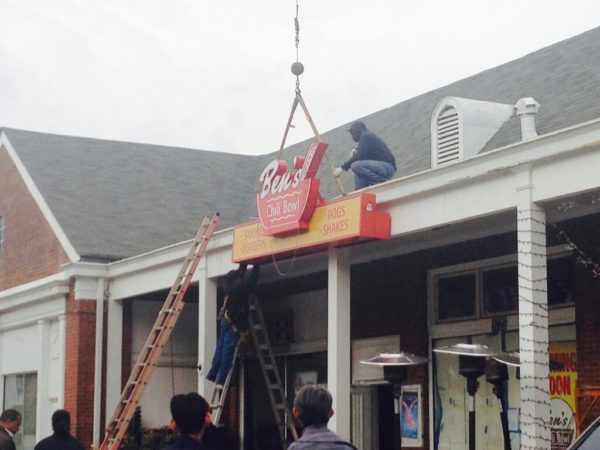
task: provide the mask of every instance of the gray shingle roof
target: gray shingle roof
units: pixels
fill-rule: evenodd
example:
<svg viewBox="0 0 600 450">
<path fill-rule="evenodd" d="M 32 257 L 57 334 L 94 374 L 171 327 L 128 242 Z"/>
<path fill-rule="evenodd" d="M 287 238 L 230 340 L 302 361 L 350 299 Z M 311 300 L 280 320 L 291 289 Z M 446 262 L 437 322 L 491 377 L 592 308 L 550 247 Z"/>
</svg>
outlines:
<svg viewBox="0 0 600 450">
<path fill-rule="evenodd" d="M 69 239 L 79 254 L 89 259 L 117 259 L 149 251 L 193 237 L 203 215 L 221 211 L 220 228 L 227 227 L 256 214 L 252 203 L 248 202 L 248 194 L 256 184 L 255 174 L 260 169 L 262 158 L 231 154 L 63 136 L 10 129 L 3 129 Z M 233 189 L 241 189 L 242 195 L 235 194 Z"/>
<path fill-rule="evenodd" d="M 4 130 L 76 250 L 86 259 L 102 258 L 115 259 L 134 255 L 191 238 L 202 216 L 217 211 L 222 213 L 221 229 L 257 216 L 254 197 L 259 173 L 273 155 L 251 156 L 64 136 L 8 129 Z M 447 95 L 503 103 L 514 104 L 520 97 L 533 97 L 542 105 L 536 118 L 538 132 L 542 134 L 600 117 L 600 27 L 518 59 L 400 103 L 362 118 L 369 128 L 385 140 L 396 155 L 398 166 L 397 178 L 428 169 L 430 165 L 430 118 L 435 106 Z M 344 161 L 353 144 L 347 131 L 349 123 L 322 134 L 329 146 L 328 155 L 337 166 Z M 484 150 L 489 150 L 521 140 L 519 120 L 512 119 L 489 141 Z M 337 187 L 325 164 L 321 165 L 321 193 L 327 198 L 338 195 Z M 290 162 L 293 155 L 306 153 L 307 141 L 286 148 L 283 156 Z M 353 176 L 342 175 L 346 191 L 352 190 Z"/>
</svg>

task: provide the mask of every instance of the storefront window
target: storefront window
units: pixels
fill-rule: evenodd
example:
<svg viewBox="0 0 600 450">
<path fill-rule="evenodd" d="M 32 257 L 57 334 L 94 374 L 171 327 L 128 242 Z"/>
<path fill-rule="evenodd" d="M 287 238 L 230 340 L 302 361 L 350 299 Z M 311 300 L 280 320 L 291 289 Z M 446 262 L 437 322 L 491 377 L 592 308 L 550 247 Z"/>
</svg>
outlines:
<svg viewBox="0 0 600 450">
<path fill-rule="evenodd" d="M 469 273 L 460 275 L 437 278 L 437 306 L 438 320 L 441 321 L 473 317 L 476 313 L 476 286 L 475 273 Z"/>
<path fill-rule="evenodd" d="M 547 268 L 548 274 L 548 304 L 552 306 L 568 304 L 573 302 L 572 294 L 574 283 L 574 269 L 575 265 L 573 257 L 562 257 L 549 260 Z"/>
<path fill-rule="evenodd" d="M 518 275 L 516 266 L 486 270 L 482 272 L 483 306 L 485 314 L 494 314 L 512 312 L 518 310 Z"/>
<path fill-rule="evenodd" d="M 3 409 L 14 409 L 18 411 L 22 414 L 22 422 L 20 430 L 14 437 L 15 444 L 17 450 L 32 449 L 35 445 L 36 423 L 37 386 L 37 373 L 29 373 L 27 374 L 19 374 L 9 375 L 4 377 L 4 390 Z"/>
<path fill-rule="evenodd" d="M 478 268 L 476 262 L 469 267 L 460 267 L 459 271 L 452 272 L 452 267 L 446 273 L 440 272 L 435 278 L 435 294 L 436 316 L 437 322 L 445 322 L 496 315 L 514 314 L 518 312 L 519 294 L 519 282 L 518 267 L 516 263 L 504 262 L 499 266 L 497 261 L 496 265 L 482 263 Z M 573 303 L 574 272 L 575 264 L 573 256 L 551 256 L 547 261 L 547 280 L 548 306 L 568 305 Z"/>
</svg>

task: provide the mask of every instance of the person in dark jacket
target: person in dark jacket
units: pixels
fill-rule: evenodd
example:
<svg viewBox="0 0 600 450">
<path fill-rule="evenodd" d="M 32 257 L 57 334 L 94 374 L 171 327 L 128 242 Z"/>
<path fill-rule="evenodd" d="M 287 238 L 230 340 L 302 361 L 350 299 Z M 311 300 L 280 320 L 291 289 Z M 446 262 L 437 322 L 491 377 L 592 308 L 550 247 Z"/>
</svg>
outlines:
<svg viewBox="0 0 600 450">
<path fill-rule="evenodd" d="M 231 368 L 235 347 L 241 335 L 246 335 L 248 328 L 248 300 L 255 286 L 260 274 L 259 266 L 255 264 L 249 276 L 246 276 L 247 264 L 240 264 L 239 269 L 230 271 L 220 282 L 220 286 L 225 296 L 219 319 L 219 335 L 215 352 L 212 360 L 211 367 L 207 375 L 207 379 L 214 382 L 219 386 L 223 385 Z"/>
<path fill-rule="evenodd" d="M 0 450 L 15 450 L 15 444 L 12 437 L 18 432 L 21 424 L 22 418 L 21 414 L 17 411 L 13 409 L 6 409 L 0 416 Z"/>
<path fill-rule="evenodd" d="M 350 158 L 343 164 L 339 167 L 333 170 L 334 177 L 338 177 L 342 172 L 350 169 L 354 172 L 355 178 L 355 188 L 356 190 L 389 180 L 396 171 L 396 162 L 394 157 L 390 150 L 383 140 L 367 129 L 366 125 L 361 121 L 356 121 L 351 126 L 349 130 L 353 140 L 358 143 L 358 147 L 351 151 Z"/>
<path fill-rule="evenodd" d="M 56 410 L 51 417 L 52 427 L 54 433 L 50 436 L 41 440 L 35 445 L 34 450 L 84 450 L 83 444 L 70 435 L 70 413 L 65 410 Z"/>
<path fill-rule="evenodd" d="M 287 450 L 357 450 L 354 446 L 327 428 L 327 423 L 334 413 L 332 406 L 332 396 L 326 388 L 318 385 L 305 385 L 298 393 L 295 398 L 292 413 L 304 428 L 301 437 L 289 446 Z"/>
<path fill-rule="evenodd" d="M 177 439 L 170 445 L 163 450 L 209 450 L 213 449 L 202 442 L 205 431 L 211 422 L 210 409 L 206 400 L 196 392 L 191 392 L 187 394 L 179 394 L 175 395 L 171 398 L 170 407 L 172 417 L 170 426 L 178 435 Z"/>
</svg>

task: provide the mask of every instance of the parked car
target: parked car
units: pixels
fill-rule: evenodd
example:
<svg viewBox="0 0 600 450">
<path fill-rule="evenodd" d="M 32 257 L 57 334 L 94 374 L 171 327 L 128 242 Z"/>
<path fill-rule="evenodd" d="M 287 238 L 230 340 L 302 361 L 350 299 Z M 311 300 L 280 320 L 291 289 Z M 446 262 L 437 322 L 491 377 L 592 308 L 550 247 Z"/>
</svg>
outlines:
<svg viewBox="0 0 600 450">
<path fill-rule="evenodd" d="M 567 450 L 595 450 L 600 449 L 600 417 L 599 417 L 591 423 L 584 431 L 571 445 Z"/>
</svg>

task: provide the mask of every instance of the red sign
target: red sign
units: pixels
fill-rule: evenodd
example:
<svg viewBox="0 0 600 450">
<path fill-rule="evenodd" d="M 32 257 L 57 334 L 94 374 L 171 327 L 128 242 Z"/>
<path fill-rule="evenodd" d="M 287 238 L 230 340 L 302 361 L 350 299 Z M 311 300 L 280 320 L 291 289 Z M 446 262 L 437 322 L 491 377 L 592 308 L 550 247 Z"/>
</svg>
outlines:
<svg viewBox="0 0 600 450">
<path fill-rule="evenodd" d="M 328 144 L 320 142 L 315 142 L 310 145 L 305 157 L 298 156 L 294 158 L 294 171 L 288 172 L 287 163 L 282 160 L 272 160 L 264 169 L 259 178 L 262 185 L 261 190 L 257 195 L 257 203 L 260 222 L 264 228 L 265 234 L 269 236 L 279 236 L 294 232 L 307 230 L 314 211 L 321 199 L 319 191 L 320 181 L 315 176 Z"/>
</svg>

